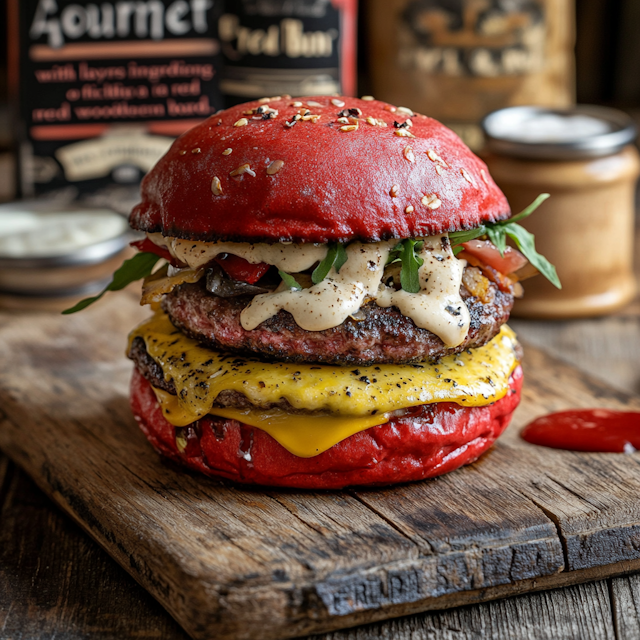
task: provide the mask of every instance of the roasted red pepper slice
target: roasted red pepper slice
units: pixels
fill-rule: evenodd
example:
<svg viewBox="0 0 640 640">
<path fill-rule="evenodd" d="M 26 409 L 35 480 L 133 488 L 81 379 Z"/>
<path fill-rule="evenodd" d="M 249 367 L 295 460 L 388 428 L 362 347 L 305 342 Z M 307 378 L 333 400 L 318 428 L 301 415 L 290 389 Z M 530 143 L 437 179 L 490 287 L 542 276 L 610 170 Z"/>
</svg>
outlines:
<svg viewBox="0 0 640 640">
<path fill-rule="evenodd" d="M 240 257 L 229 254 L 222 254 L 214 259 L 225 271 L 230 278 L 252 284 L 259 280 L 268 270 L 270 266 L 266 263 L 252 264 Z M 147 238 L 130 243 L 130 246 L 134 247 L 142 252 L 147 252 L 156 254 L 168 261 L 172 265 L 180 268 L 186 266 L 171 255 L 168 250 L 155 244 Z"/>
<path fill-rule="evenodd" d="M 219 256 L 214 259 L 232 279 L 245 282 L 249 284 L 255 284 L 268 270 L 271 266 L 265 263 L 252 264 L 240 257 L 229 254 L 223 256 Z"/>
<path fill-rule="evenodd" d="M 483 262 L 483 263 L 492 267 L 503 274 L 510 274 L 515 272 L 525 266 L 528 262 L 527 258 L 518 250 L 510 246 L 505 247 L 504 255 L 500 255 L 498 248 L 490 241 L 476 239 L 463 243 L 464 251 L 474 256 Z"/>
<path fill-rule="evenodd" d="M 155 244 L 147 238 L 141 240 L 132 242 L 129 245 L 137 249 L 141 252 L 153 253 L 168 261 L 171 264 L 176 267 L 182 267 L 186 266 L 173 257 L 168 250 Z"/>
</svg>

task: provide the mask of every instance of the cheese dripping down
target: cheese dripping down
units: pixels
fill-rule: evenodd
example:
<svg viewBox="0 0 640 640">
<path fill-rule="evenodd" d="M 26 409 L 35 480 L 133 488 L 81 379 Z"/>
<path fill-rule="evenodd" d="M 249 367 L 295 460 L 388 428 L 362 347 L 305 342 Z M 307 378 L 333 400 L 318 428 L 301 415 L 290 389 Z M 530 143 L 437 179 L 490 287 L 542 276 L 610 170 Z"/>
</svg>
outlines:
<svg viewBox="0 0 640 640">
<path fill-rule="evenodd" d="M 300 291 L 280 288 L 274 292 L 255 296 L 241 314 L 241 325 L 246 330 L 252 330 L 281 310 L 287 310 L 302 329 L 310 331 L 320 331 L 339 326 L 350 316 L 356 313 L 365 302 L 374 301 L 381 307 L 396 306 L 404 316 L 410 317 L 419 328 L 427 329 L 439 337 L 447 347 L 455 347 L 463 342 L 469 330 L 470 319 L 468 310 L 460 295 L 460 288 L 465 261 L 457 259 L 453 254 L 448 238 L 445 234 L 425 238 L 418 255 L 424 261 L 419 270 L 420 291 L 412 293 L 386 286 L 382 280 L 389 253 L 397 244 L 397 240 L 374 243 L 353 242 L 346 246 L 347 260 L 338 273 L 333 267 L 322 282 Z M 194 269 L 209 263 L 219 254 L 227 253 L 243 258 L 252 264 L 266 263 L 292 274 L 304 271 L 324 259 L 329 248 L 326 244 L 267 243 L 200 242 L 168 237 L 156 233 L 147 235 L 156 245 L 166 248 L 174 258 Z"/>
</svg>

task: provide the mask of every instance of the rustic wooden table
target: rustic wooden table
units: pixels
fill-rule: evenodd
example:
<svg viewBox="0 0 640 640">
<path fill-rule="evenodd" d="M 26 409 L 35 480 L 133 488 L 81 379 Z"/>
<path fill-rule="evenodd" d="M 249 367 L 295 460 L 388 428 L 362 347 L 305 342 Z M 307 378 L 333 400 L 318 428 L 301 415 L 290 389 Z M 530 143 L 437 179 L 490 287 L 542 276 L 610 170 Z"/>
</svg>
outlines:
<svg viewBox="0 0 640 640">
<path fill-rule="evenodd" d="M 61 640 L 121 638 L 187 638 L 184 632 L 160 605 L 35 487 L 27 475 L 0 454 L 0 640 L 57 638 Z M 581 640 L 606 638 L 629 639 L 640 637 L 640 574 L 437 612 L 430 612 L 318 636 L 316 640 L 361 640 L 377 638 L 400 640 L 431 640 L 488 638 L 521 639 L 556 638 Z M 567 322 L 536 322 L 517 320 L 510 322 L 524 340 L 546 350 L 626 392 L 640 393 L 640 299 L 623 311 L 609 318 Z M 640 256 L 640 233 L 636 242 Z"/>
</svg>

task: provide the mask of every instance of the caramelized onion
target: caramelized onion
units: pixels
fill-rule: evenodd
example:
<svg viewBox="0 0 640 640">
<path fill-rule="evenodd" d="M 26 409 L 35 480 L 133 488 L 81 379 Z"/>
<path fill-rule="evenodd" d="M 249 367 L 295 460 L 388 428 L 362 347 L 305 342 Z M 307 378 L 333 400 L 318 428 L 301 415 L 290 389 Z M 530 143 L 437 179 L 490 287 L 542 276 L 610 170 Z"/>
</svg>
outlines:
<svg viewBox="0 0 640 640">
<path fill-rule="evenodd" d="M 463 273 L 462 282 L 467 291 L 480 300 L 484 305 L 492 302 L 495 295 L 493 290 L 490 286 L 489 280 L 484 276 L 479 268 L 475 267 L 467 266 Z"/>
<path fill-rule="evenodd" d="M 205 275 L 205 271 L 203 268 L 193 269 L 177 269 L 167 264 L 163 267 L 144 279 L 141 300 L 141 305 L 150 304 L 161 301 L 163 295 L 169 293 L 176 287 L 184 283 L 191 283 L 196 282 Z"/>
</svg>

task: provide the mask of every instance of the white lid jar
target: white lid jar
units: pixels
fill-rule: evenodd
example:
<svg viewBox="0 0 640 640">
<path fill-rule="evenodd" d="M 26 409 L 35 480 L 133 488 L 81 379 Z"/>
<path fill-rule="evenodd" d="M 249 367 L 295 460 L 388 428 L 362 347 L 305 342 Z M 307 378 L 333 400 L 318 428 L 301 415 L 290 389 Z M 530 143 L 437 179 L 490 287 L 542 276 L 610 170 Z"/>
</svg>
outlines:
<svg viewBox="0 0 640 640">
<path fill-rule="evenodd" d="M 634 123 L 623 113 L 602 107 L 578 106 L 571 109 L 559 110 L 531 107 L 517 107 L 499 110 L 484 118 L 483 129 L 487 140 L 484 158 L 495 181 L 505 193 L 514 212 L 522 210 L 540 193 L 546 192 L 552 195 L 533 215 L 520 223 L 536 236 L 536 247 L 557 269 L 563 288 L 559 290 L 541 276 L 526 281 L 524 298 L 515 302 L 514 315 L 536 318 L 573 318 L 609 313 L 627 304 L 635 296 L 636 286 L 633 271 L 634 217 L 635 186 L 640 168 L 638 152 L 632 144 L 636 134 Z"/>
</svg>

